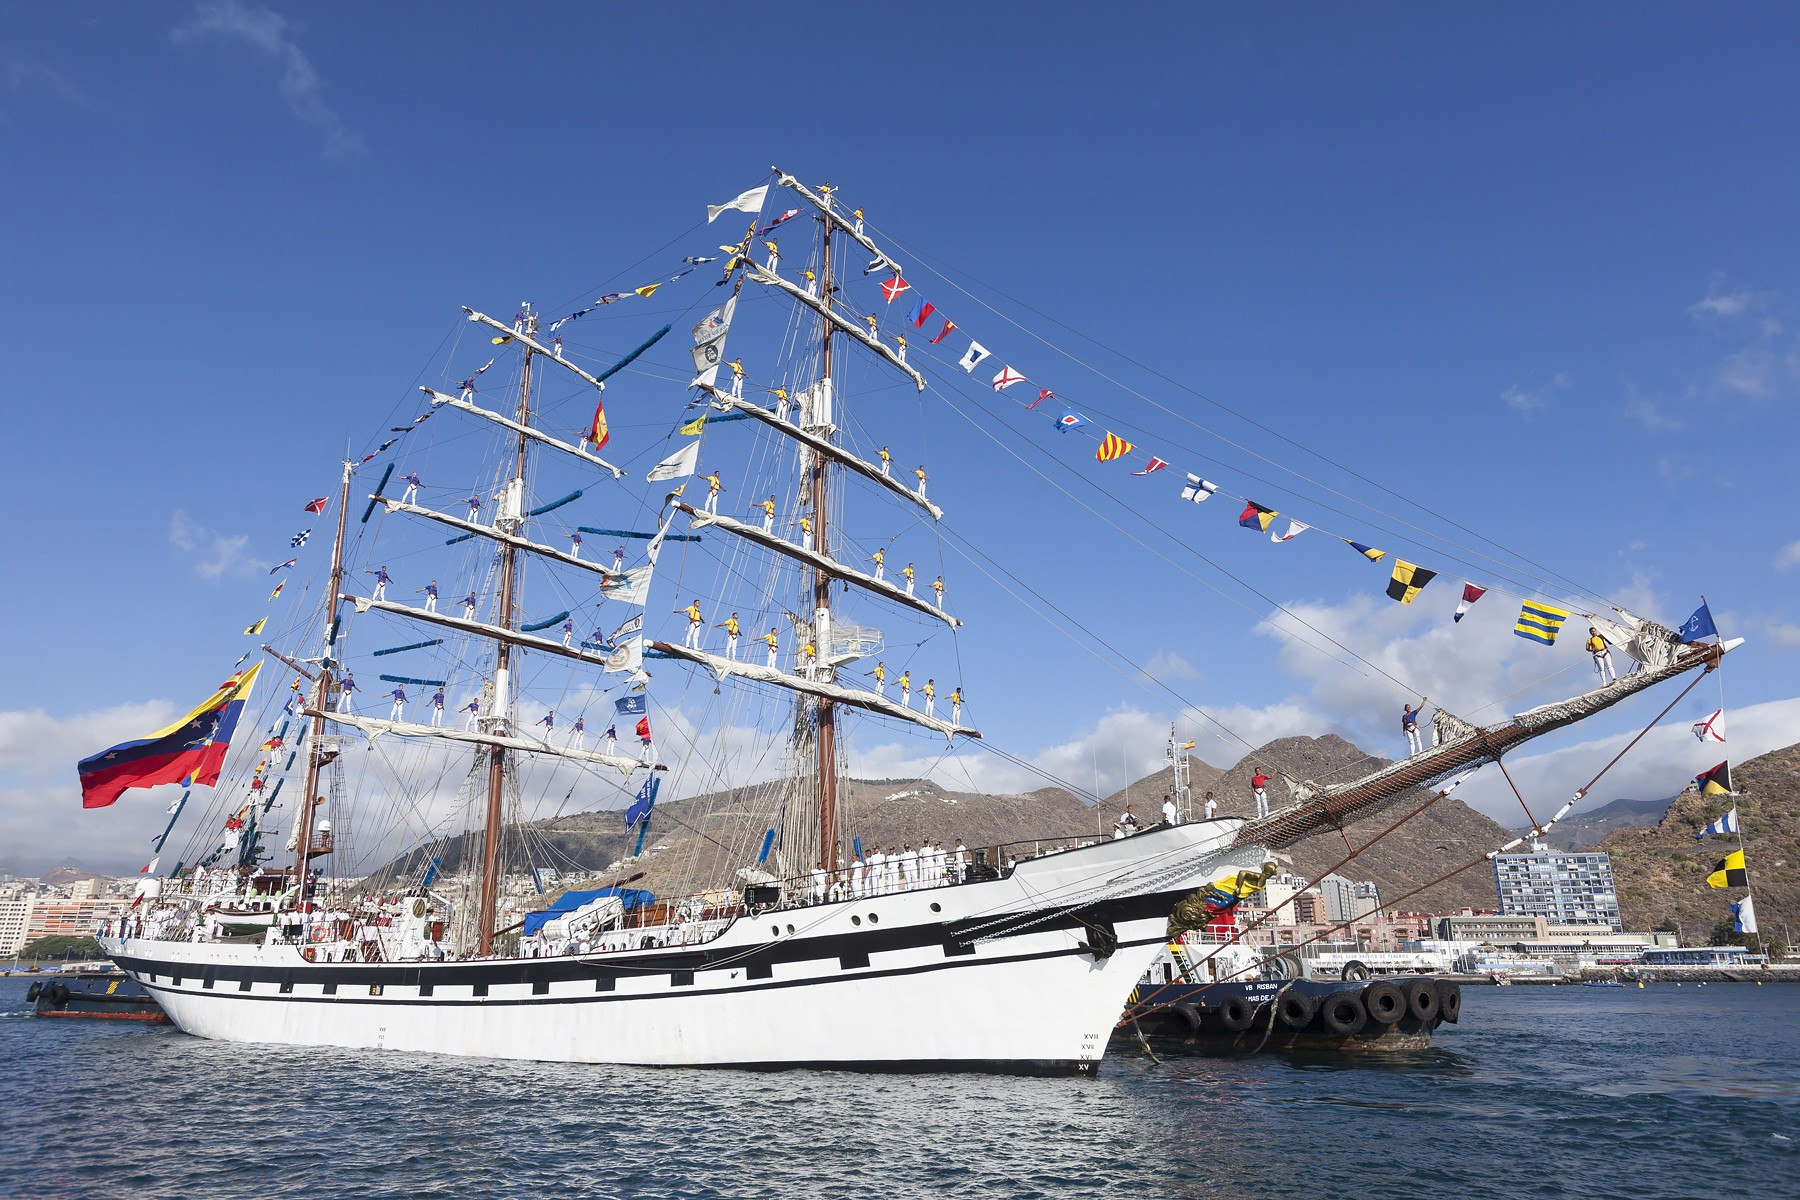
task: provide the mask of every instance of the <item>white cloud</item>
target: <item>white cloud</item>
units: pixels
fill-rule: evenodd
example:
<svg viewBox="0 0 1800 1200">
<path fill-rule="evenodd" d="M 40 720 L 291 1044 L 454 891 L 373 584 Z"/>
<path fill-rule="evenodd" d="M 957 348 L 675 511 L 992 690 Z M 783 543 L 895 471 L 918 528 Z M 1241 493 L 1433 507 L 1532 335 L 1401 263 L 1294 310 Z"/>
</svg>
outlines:
<svg viewBox="0 0 1800 1200">
<path fill-rule="evenodd" d="M 1747 289 L 1729 293 L 1720 293 L 1715 286 L 1706 297 L 1689 306 L 1687 312 L 1698 320 L 1706 320 L 1735 317 L 1753 309 L 1762 309 L 1768 299 L 1767 294 Z"/>
<path fill-rule="evenodd" d="M 1774 557 L 1773 564 L 1777 570 L 1787 570 L 1800 565 L 1800 540 L 1796 540 L 1781 548 Z"/>
<path fill-rule="evenodd" d="M 45 97 L 58 102 L 94 112 L 101 112 L 105 107 L 63 74 L 44 62 L 14 57 L 0 61 L 0 96 L 10 100 L 26 100 L 37 97 Z M 0 119 L 8 115 L 0 112 Z"/>
<path fill-rule="evenodd" d="M 107 747 L 158 729 L 179 715 L 172 702 L 153 700 L 58 719 L 38 710 L 0 712 L 0 873 L 35 874 L 65 862 L 118 872 L 138 869 L 150 858 L 148 839 L 161 828 L 163 801 L 160 791 L 147 800 L 90 811 L 82 810 L 75 766 L 81 759 Z"/>
<path fill-rule="evenodd" d="M 1501 391 L 1500 398 L 1509 408 L 1522 416 L 1531 417 L 1547 408 L 1554 392 L 1568 389 L 1572 384 L 1572 379 L 1566 371 L 1559 371 L 1552 378 L 1549 383 L 1541 387 L 1527 388 L 1516 384 Z"/>
<path fill-rule="evenodd" d="M 1164 649 L 1154 652 L 1141 669 L 1141 673 L 1153 680 L 1163 681 L 1195 679 L 1201 673 L 1180 654 L 1174 651 Z"/>
<path fill-rule="evenodd" d="M 252 576 L 266 571 L 272 564 L 245 555 L 249 535 L 217 533 L 193 520 L 182 510 L 176 510 L 171 516 L 168 532 L 170 545 L 195 557 L 194 570 L 201 578 L 214 581 L 227 577 Z"/>
<path fill-rule="evenodd" d="M 1800 649 L 1800 625 L 1777 617 L 1763 617 L 1755 620 L 1752 624 L 1766 636 L 1779 649 Z"/>
<path fill-rule="evenodd" d="M 1658 398 L 1641 394 L 1634 388 L 1628 386 L 1628 398 L 1621 412 L 1651 432 L 1660 432 L 1682 428 L 1681 422 L 1667 412 Z"/>
<path fill-rule="evenodd" d="M 193 19 L 170 35 L 180 45 L 208 39 L 246 45 L 274 59 L 282 69 L 277 88 L 295 117 L 318 128 L 324 134 L 326 155 L 337 156 L 359 152 L 364 148 L 361 137 L 347 128 L 338 113 L 323 100 L 323 82 L 308 56 L 301 50 L 288 20 L 266 8 L 233 0 L 204 0 L 196 5 Z"/>
</svg>

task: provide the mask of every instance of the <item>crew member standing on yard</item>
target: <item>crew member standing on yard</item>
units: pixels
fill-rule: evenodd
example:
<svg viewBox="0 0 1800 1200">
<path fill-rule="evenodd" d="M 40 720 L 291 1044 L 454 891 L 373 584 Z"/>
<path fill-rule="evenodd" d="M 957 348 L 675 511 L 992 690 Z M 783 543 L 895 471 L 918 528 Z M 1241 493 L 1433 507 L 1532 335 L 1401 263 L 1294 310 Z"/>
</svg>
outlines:
<svg viewBox="0 0 1800 1200">
<path fill-rule="evenodd" d="M 889 447 L 883 444 L 878 454 L 881 465 L 881 472 L 884 477 L 890 476 L 890 472 L 892 457 Z"/>
<path fill-rule="evenodd" d="M 717 515 L 720 492 L 724 491 L 718 470 L 715 470 L 705 477 L 708 487 L 705 503 L 706 512 L 712 515 Z"/>
<path fill-rule="evenodd" d="M 761 506 L 764 516 L 762 529 L 766 533 L 771 533 L 776 509 L 775 497 L 772 493 L 766 501 L 762 502 Z"/>
<path fill-rule="evenodd" d="M 878 661 L 876 668 L 872 672 L 875 682 L 875 691 L 878 696 L 884 696 L 886 672 L 884 662 Z"/>
<path fill-rule="evenodd" d="M 914 594 L 914 587 L 916 574 L 914 564 L 909 562 L 902 572 L 905 582 L 906 595 L 910 596 Z"/>
<path fill-rule="evenodd" d="M 885 577 L 885 557 L 884 550 L 878 548 L 873 556 L 868 559 L 874 566 L 873 578 L 878 582 L 883 582 Z"/>
<path fill-rule="evenodd" d="M 734 611 L 729 618 L 718 626 L 724 628 L 727 634 L 727 654 L 734 662 L 737 657 L 737 650 L 740 632 L 740 624 L 738 614 Z"/>
<path fill-rule="evenodd" d="M 1596 627 L 1590 625 L 1589 636 L 1585 643 L 1586 648 L 1592 656 L 1603 686 L 1615 681 L 1616 676 L 1611 659 L 1609 644 Z"/>
<path fill-rule="evenodd" d="M 1422 743 L 1418 723 L 1419 716 L 1424 702 L 1423 698 L 1418 709 L 1409 704 L 1403 707 L 1402 726 L 1409 746 L 1408 757 L 1415 755 L 1422 751 Z"/>
<path fill-rule="evenodd" d="M 1265 789 L 1270 777 L 1258 767 L 1258 773 L 1253 776 L 1252 783 L 1256 813 L 1256 817 L 1266 817 L 1269 812 L 1268 801 Z"/>
<path fill-rule="evenodd" d="M 689 620 L 684 641 L 684 647 L 699 649 L 703 627 L 703 615 L 696 598 L 686 608 L 677 611 L 685 614 Z"/>
<path fill-rule="evenodd" d="M 771 627 L 770 631 L 759 639 L 765 642 L 768 649 L 767 664 L 768 668 L 776 668 L 779 641 L 776 627 Z"/>
</svg>

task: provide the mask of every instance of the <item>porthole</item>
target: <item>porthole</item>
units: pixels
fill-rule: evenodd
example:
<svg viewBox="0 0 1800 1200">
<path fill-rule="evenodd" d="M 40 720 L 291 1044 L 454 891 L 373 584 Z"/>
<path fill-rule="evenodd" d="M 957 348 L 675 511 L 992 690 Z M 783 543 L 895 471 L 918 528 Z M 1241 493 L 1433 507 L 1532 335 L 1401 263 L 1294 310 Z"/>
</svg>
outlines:
<svg viewBox="0 0 1800 1200">
<path fill-rule="evenodd" d="M 852 914 L 851 921 L 854 926 L 860 926 L 862 922 L 860 917 Z"/>
<path fill-rule="evenodd" d="M 772 925 L 771 928 L 772 935 L 776 936 L 780 936 L 781 930 L 779 925 Z"/>
<path fill-rule="evenodd" d="M 932 902 L 930 908 L 932 912 L 937 913 L 942 911 L 940 902 Z"/>
<path fill-rule="evenodd" d="M 868 917 L 870 925 L 877 924 L 879 919 L 877 914 L 871 912 Z"/>
<path fill-rule="evenodd" d="M 786 925 L 786 931 L 788 935 L 793 935 L 795 932 L 795 928 L 792 924 Z"/>
</svg>

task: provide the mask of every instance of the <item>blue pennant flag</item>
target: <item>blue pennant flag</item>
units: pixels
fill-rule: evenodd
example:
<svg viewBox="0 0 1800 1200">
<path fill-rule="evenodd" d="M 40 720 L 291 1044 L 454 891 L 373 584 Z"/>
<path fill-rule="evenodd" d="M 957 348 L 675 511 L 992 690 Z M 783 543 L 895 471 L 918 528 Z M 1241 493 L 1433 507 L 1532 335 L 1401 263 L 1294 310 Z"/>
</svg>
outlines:
<svg viewBox="0 0 1800 1200">
<path fill-rule="evenodd" d="M 1718 835 L 1734 835 L 1739 833 L 1738 812 L 1735 804 L 1731 809 L 1706 827 L 1699 833 L 1695 835 L 1696 840 L 1703 840 L 1709 836 Z"/>
<path fill-rule="evenodd" d="M 615 701 L 615 709 L 617 714 L 621 716 L 642 716 L 647 714 L 647 697 L 643 694 L 635 694 L 622 697 Z"/>
<path fill-rule="evenodd" d="M 1678 632 L 1685 642 L 1695 642 L 1704 637 L 1718 635 L 1718 631 L 1711 615 L 1707 603 L 1703 602 L 1701 606 L 1683 623 Z"/>
<path fill-rule="evenodd" d="M 653 806 L 660 784 L 660 779 L 653 775 L 645 781 L 634 800 L 625 812 L 627 829 L 634 827 L 639 821 L 647 818 Z"/>
</svg>

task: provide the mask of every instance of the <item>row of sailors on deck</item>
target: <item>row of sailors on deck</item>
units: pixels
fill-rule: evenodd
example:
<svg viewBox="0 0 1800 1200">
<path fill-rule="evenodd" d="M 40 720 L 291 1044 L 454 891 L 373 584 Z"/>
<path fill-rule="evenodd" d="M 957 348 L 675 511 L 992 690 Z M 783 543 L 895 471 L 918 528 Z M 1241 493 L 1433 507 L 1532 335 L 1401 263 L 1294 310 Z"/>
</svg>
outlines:
<svg viewBox="0 0 1800 1200">
<path fill-rule="evenodd" d="M 916 849 L 907 844 L 899 850 L 873 850 L 866 857 L 858 856 L 834 874 L 817 867 L 812 871 L 808 897 L 814 902 L 890 894 L 903 891 L 947 885 L 963 881 L 970 855 L 959 838 L 953 849 L 947 850 L 938 842 L 926 842 Z"/>
</svg>

